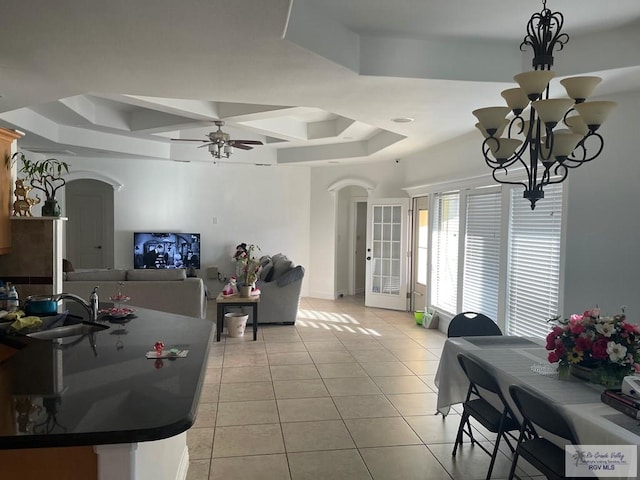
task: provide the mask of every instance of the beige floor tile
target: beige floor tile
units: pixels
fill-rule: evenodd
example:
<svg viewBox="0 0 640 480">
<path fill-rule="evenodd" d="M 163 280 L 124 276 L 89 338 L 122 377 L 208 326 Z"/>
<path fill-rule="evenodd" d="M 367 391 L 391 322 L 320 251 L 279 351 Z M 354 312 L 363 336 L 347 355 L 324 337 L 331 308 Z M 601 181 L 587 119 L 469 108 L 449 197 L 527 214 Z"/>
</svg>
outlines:
<svg viewBox="0 0 640 480">
<path fill-rule="evenodd" d="M 435 355 L 428 350 L 423 348 L 415 348 L 413 349 L 409 349 L 391 350 L 394 355 L 398 358 L 403 361 L 438 361 L 439 357 Z"/>
<path fill-rule="evenodd" d="M 362 368 L 371 376 L 390 376 L 411 375 L 415 375 L 412 371 L 400 361 L 396 361 L 392 362 L 383 362 L 361 363 Z"/>
<path fill-rule="evenodd" d="M 266 345 L 266 350 L 268 354 L 275 353 L 283 353 L 302 352 L 307 351 L 306 345 L 302 342 L 267 342 Z"/>
<path fill-rule="evenodd" d="M 269 367 L 266 365 L 260 365 L 256 366 L 234 367 L 223 367 L 221 383 L 234 383 L 257 382 L 271 381 L 271 377 Z"/>
<path fill-rule="evenodd" d="M 327 363 L 331 364 L 344 363 L 355 363 L 356 361 L 354 357 L 348 353 L 345 348 L 345 351 L 313 351 L 309 353 L 314 363 L 318 364 Z"/>
<path fill-rule="evenodd" d="M 308 352 L 297 352 L 275 353 L 269 353 L 268 356 L 269 364 L 273 366 L 278 365 L 292 365 L 311 364 L 312 360 Z"/>
<path fill-rule="evenodd" d="M 220 385 L 219 401 L 222 402 L 248 401 L 255 400 L 266 400 L 275 399 L 272 382 L 245 382 L 243 383 L 225 383 Z"/>
<path fill-rule="evenodd" d="M 222 354 L 211 356 L 210 354 L 207 360 L 207 367 L 210 368 L 222 368 L 223 360 L 223 353 L 220 353 Z"/>
<path fill-rule="evenodd" d="M 353 378 L 325 378 L 324 381 L 330 395 L 334 396 L 357 395 L 379 394 L 381 391 L 374 381 L 367 377 L 357 377 Z"/>
<path fill-rule="evenodd" d="M 366 377 L 368 376 L 364 369 L 357 363 L 340 363 L 336 364 L 316 364 L 317 370 L 323 379 L 333 378 L 354 377 Z"/>
<path fill-rule="evenodd" d="M 363 461 L 357 450 L 353 449 L 351 450 L 340 450 L 294 453 L 288 454 L 291 477 L 292 480 L 372 480 Z"/>
<path fill-rule="evenodd" d="M 436 374 L 439 362 L 438 360 L 430 361 L 432 360 L 415 360 L 413 361 L 404 361 L 403 363 L 413 372 L 417 375 L 434 375 Z"/>
<path fill-rule="evenodd" d="M 356 448 L 352 440 L 350 434 L 342 420 L 330 420 L 328 421 L 296 422 L 282 424 L 286 452 L 294 452 Z"/>
<path fill-rule="evenodd" d="M 197 411 L 196 420 L 192 428 L 214 427 L 215 425 L 216 416 L 218 404 L 216 403 L 199 403 Z"/>
<path fill-rule="evenodd" d="M 204 384 L 216 384 L 220 383 L 221 376 L 222 372 L 222 368 L 217 368 L 213 367 L 215 368 L 207 368 L 205 374 Z"/>
<path fill-rule="evenodd" d="M 289 470 L 286 455 L 282 454 L 266 455 L 236 457 L 214 458 L 211 463 L 211 473 L 210 480 L 228 480 L 232 479 L 263 480 L 285 480 L 290 479 Z"/>
<path fill-rule="evenodd" d="M 424 445 L 413 445 L 411 446 L 398 446 L 374 448 L 365 448 L 361 450 L 362 456 L 374 479 L 395 480 L 450 480 L 449 475 Z"/>
<path fill-rule="evenodd" d="M 321 378 L 315 365 L 311 364 L 306 365 L 276 365 L 270 367 L 272 377 L 274 381 L 285 380 L 291 380 L 314 379 Z"/>
<path fill-rule="evenodd" d="M 437 387 L 435 384 L 435 375 L 420 375 L 419 377 L 432 391 L 437 392 Z"/>
<path fill-rule="evenodd" d="M 304 342 L 306 349 L 310 352 L 327 352 L 346 351 L 346 347 L 337 339 L 326 341 L 308 341 Z"/>
<path fill-rule="evenodd" d="M 432 393 L 431 389 L 420 379 L 416 376 L 381 376 L 379 377 L 372 377 L 373 381 L 377 384 L 381 391 L 386 394 L 417 393 Z"/>
<path fill-rule="evenodd" d="M 205 403 L 217 402 L 218 400 L 220 385 L 216 384 L 205 384 L 202 388 L 199 401 Z"/>
<path fill-rule="evenodd" d="M 217 427 L 216 430 L 213 445 L 213 458 L 267 454 L 284 453 L 284 446 L 280 424 L 268 424 L 266 425 L 249 425 L 239 426 Z"/>
<path fill-rule="evenodd" d="M 414 394 L 389 394 L 387 397 L 397 410 L 404 416 L 432 415 L 436 412 L 437 400 L 437 393 L 416 393 Z"/>
<path fill-rule="evenodd" d="M 397 411 L 384 395 L 361 395 L 357 396 L 345 396 L 332 398 L 342 418 L 346 419 L 351 418 L 364 418 L 387 417 L 392 417 L 401 415 Z"/>
<path fill-rule="evenodd" d="M 422 442 L 405 421 L 402 417 L 380 418 L 346 419 L 344 421 L 358 448 L 386 446 L 421 444 Z"/>
<path fill-rule="evenodd" d="M 433 415 L 415 416 L 410 416 L 404 417 L 407 422 L 418 435 L 424 443 L 428 445 L 440 443 L 449 443 L 454 444 L 460 419 L 460 415 L 451 414 L 446 417 L 431 414 Z"/>
<path fill-rule="evenodd" d="M 326 397 L 330 395 L 321 379 L 312 379 L 310 380 L 294 380 L 274 381 L 273 386 L 276 398 L 280 399 L 291 398 L 311 398 Z"/>
<path fill-rule="evenodd" d="M 236 367 L 260 365 L 268 365 L 268 361 L 266 352 L 251 352 L 243 353 L 225 354 L 223 363 L 223 367 Z"/>
<path fill-rule="evenodd" d="M 189 458 L 195 460 L 209 460 L 211 457 L 212 447 L 214 436 L 214 428 L 192 428 L 187 431 L 187 444 L 189 451 Z"/>
<path fill-rule="evenodd" d="M 349 349 L 351 353 L 356 359 L 356 360 L 361 363 L 392 362 L 400 360 L 395 356 L 388 350 L 383 351 L 375 350 L 353 350 Z"/>
<path fill-rule="evenodd" d="M 208 459 L 201 460 L 190 460 L 186 480 L 209 480 L 210 460 Z"/>
<path fill-rule="evenodd" d="M 331 398 L 307 398 L 303 399 L 278 399 L 277 402 L 281 422 L 315 421 L 340 419 L 340 416 Z"/>
<path fill-rule="evenodd" d="M 451 455 L 453 448 L 453 443 L 449 444 L 434 444 L 427 447 L 455 480 L 481 480 L 486 478 L 487 473 L 490 461 L 490 456 L 476 446 L 471 446 L 469 442 L 465 442 L 458 450 L 455 458 Z M 494 467 L 491 478 L 504 479 L 508 478 L 508 474 L 511 466 L 511 459 L 499 452 Z M 491 451 L 492 444 L 489 442 L 484 442 L 483 445 Z"/>
<path fill-rule="evenodd" d="M 218 403 L 218 410 L 216 420 L 216 426 L 246 425 L 267 424 L 279 422 L 278 412 L 275 400 L 260 400 L 256 401 L 244 401 L 224 402 Z"/>
</svg>

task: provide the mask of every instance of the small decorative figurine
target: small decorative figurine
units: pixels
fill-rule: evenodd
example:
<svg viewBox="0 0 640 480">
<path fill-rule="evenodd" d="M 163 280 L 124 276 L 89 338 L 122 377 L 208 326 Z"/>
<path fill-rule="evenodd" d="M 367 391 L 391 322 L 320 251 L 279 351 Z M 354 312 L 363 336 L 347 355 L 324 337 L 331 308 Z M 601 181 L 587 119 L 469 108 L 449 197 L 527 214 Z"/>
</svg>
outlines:
<svg viewBox="0 0 640 480">
<path fill-rule="evenodd" d="M 158 341 L 154 344 L 154 348 L 158 357 L 160 357 L 162 354 L 164 348 L 164 344 L 162 341 Z"/>
<path fill-rule="evenodd" d="M 40 198 L 37 194 L 35 199 L 27 197 L 29 193 L 34 187 L 24 185 L 24 179 L 17 179 L 15 182 L 16 187 L 14 191 L 16 199 L 13 204 L 13 216 L 25 216 L 32 217 L 31 208 L 35 205 L 41 202 Z"/>
</svg>

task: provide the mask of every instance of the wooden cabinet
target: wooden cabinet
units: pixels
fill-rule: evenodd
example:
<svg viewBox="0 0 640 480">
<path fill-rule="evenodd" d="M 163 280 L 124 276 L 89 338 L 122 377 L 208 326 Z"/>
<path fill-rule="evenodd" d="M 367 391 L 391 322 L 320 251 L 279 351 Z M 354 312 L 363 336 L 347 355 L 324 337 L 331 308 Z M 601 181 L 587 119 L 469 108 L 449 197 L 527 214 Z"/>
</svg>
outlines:
<svg viewBox="0 0 640 480">
<path fill-rule="evenodd" d="M 11 169 L 8 160 L 13 152 L 13 142 L 22 137 L 20 133 L 8 129 L 0 128 L 0 255 L 8 253 L 11 248 L 11 229 L 10 218 L 12 211 L 13 190 Z"/>
</svg>

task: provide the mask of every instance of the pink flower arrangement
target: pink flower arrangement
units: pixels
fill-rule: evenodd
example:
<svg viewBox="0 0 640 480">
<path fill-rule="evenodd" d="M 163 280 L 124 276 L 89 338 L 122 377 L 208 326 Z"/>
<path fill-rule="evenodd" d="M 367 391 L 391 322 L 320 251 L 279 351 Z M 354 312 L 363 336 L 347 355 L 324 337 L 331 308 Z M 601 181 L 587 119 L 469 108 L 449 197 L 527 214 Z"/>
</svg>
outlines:
<svg viewBox="0 0 640 480">
<path fill-rule="evenodd" d="M 558 363 L 562 365 L 578 365 L 592 368 L 599 371 L 600 376 L 615 376 L 620 378 L 626 374 L 640 373 L 640 325 L 627 322 L 624 312 L 618 315 L 601 317 L 599 308 L 586 311 L 582 314 L 572 314 L 569 319 L 554 318 L 549 321 L 555 323 L 546 338 L 546 349 L 549 350 L 548 359 L 550 363 Z"/>
</svg>

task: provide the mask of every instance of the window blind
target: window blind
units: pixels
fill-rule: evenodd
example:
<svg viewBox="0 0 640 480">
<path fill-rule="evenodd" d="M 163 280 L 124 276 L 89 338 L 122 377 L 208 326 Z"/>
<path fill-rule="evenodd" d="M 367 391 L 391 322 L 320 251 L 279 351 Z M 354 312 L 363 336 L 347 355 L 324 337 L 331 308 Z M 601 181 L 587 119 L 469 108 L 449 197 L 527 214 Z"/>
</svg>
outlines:
<svg viewBox="0 0 640 480">
<path fill-rule="evenodd" d="M 544 198 L 537 202 L 535 210 L 531 211 L 529 201 L 522 197 L 522 189 L 511 189 L 510 201 L 507 282 L 506 319 L 508 335 L 543 337 L 550 331 L 546 320 L 557 315 L 559 302 L 560 260 L 562 214 L 562 184 L 546 186 Z"/>
<path fill-rule="evenodd" d="M 457 309 L 458 258 L 459 212 L 460 199 L 458 193 L 439 195 L 436 199 L 433 238 L 431 295 L 434 306 L 450 313 L 456 313 Z"/>
<path fill-rule="evenodd" d="M 498 294 L 500 278 L 501 195 L 500 191 L 491 193 L 472 194 L 467 197 L 466 227 L 462 301 L 462 311 L 472 311 L 485 314 L 494 321 L 498 321 Z"/>
</svg>

